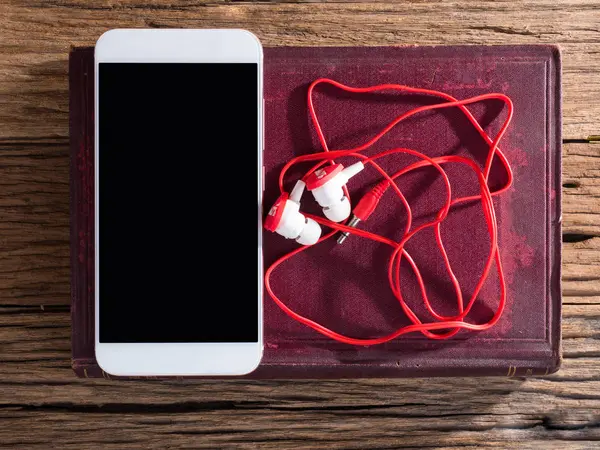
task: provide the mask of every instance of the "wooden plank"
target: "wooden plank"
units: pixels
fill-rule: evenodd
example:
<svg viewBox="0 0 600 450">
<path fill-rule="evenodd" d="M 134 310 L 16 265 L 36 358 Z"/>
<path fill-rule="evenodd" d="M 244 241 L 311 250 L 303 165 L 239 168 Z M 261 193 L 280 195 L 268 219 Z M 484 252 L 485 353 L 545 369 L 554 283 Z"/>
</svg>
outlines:
<svg viewBox="0 0 600 450">
<path fill-rule="evenodd" d="M 563 264 L 562 268 L 563 290 L 563 301 L 575 303 L 600 303 L 600 237 L 595 237 L 581 242 L 571 243 L 565 243 L 563 249 Z M 565 199 L 564 206 L 568 205 L 566 197 Z M 568 217 L 568 213 L 564 213 L 565 218 Z"/>
<path fill-rule="evenodd" d="M 0 33 L 0 139 L 8 142 L 23 138 L 51 138 L 68 136 L 67 56 L 70 47 L 93 45 L 96 39 L 110 27 L 242 27 L 254 31 L 267 46 L 288 45 L 314 46 L 355 45 L 399 45 L 559 43 L 563 49 L 564 65 L 564 137 L 572 139 L 582 139 L 597 132 L 600 103 L 593 100 L 600 97 L 600 29 L 600 3 L 596 1 L 566 0 L 559 5 L 549 0 L 530 0 L 518 3 L 487 0 L 458 5 L 453 2 L 414 2 L 406 0 L 392 3 L 335 3 L 313 4 L 203 3 L 162 0 L 140 3 L 108 0 L 92 3 L 83 0 L 25 1 L 11 0 L 0 6 L 0 17 L 5 17 Z"/>
<path fill-rule="evenodd" d="M 600 144 L 570 144 L 563 146 L 563 215 L 564 232 L 574 234 L 600 236 Z"/>
<path fill-rule="evenodd" d="M 515 441 L 519 442 L 519 449 L 549 448 L 554 449 L 564 448 L 565 442 L 552 443 L 551 439 L 577 441 L 567 448 L 594 448 L 597 432 L 593 425 L 575 425 L 571 428 L 558 429 L 553 420 L 541 414 L 514 418 L 501 418 L 492 413 L 486 415 L 457 413 L 454 420 L 448 420 L 448 416 L 437 418 L 408 418 L 402 413 L 390 408 L 375 414 L 358 410 L 352 415 L 328 411 L 311 413 L 289 411 L 261 412 L 251 408 L 246 410 L 229 410 L 221 413 L 197 412 L 170 413 L 150 412 L 138 412 L 126 414 L 108 414 L 46 411 L 22 413 L 8 412 L 0 426 L 19 430 L 5 444 L 18 444 L 31 448 L 47 448 L 47 439 L 60 448 L 166 448 L 258 448 L 275 449 L 288 448 L 303 449 L 326 448 L 338 449 L 435 448 L 463 448 L 467 446 L 491 448 L 511 448 Z"/>
<path fill-rule="evenodd" d="M 3 250 L 0 254 L 0 270 L 4 281 L 0 289 L 0 305 L 69 305 L 69 229 L 68 144 L 63 140 L 55 145 L 41 144 L 13 144 L 0 146 L 0 244 Z M 600 301 L 600 273 L 599 268 L 600 230 L 600 184 L 594 174 L 600 173 L 600 144 L 565 144 L 564 149 L 564 162 L 563 169 L 565 182 L 563 207 L 564 235 L 579 242 L 566 242 L 564 249 L 564 293 L 578 303 Z"/>
<path fill-rule="evenodd" d="M 600 346 L 599 341 L 600 303 L 564 306 L 564 367 L 555 375 L 531 379 L 509 378 L 483 378 L 312 381 L 175 380 L 123 382 L 104 379 L 76 379 L 70 368 L 70 325 L 68 307 L 0 307 L 0 440 L 4 445 L 43 448 L 49 441 L 61 448 L 83 448 L 100 445 L 104 448 L 159 448 L 188 445 L 203 448 L 230 446 L 251 447 L 260 443 L 267 448 L 312 448 L 316 445 L 332 448 L 398 448 L 402 446 L 487 446 L 505 448 L 516 438 L 523 444 L 518 448 L 536 448 L 543 439 L 576 440 L 589 449 L 600 437 L 600 376 Z"/>
<path fill-rule="evenodd" d="M 600 305 L 565 306 L 565 361 L 559 374 L 533 379 L 505 378 L 410 379 L 314 381 L 310 380 L 272 381 L 221 380 L 217 381 L 184 380 L 120 382 L 103 379 L 76 379 L 69 368 L 69 316 L 65 309 L 0 308 L 0 392 L 11 395 L 0 395 L 0 441 L 5 445 L 21 445 L 30 448 L 43 447 L 50 439 L 54 446 L 65 448 L 99 445 L 126 448 L 157 448 L 182 445 L 211 448 L 232 445 L 247 447 L 260 443 L 273 447 L 311 448 L 316 444 L 333 448 L 393 448 L 403 446 L 477 445 L 505 447 L 514 439 L 532 447 L 541 439 L 582 440 L 590 447 L 593 441 L 600 440 L 600 379 L 598 370 L 600 359 L 597 342 Z M 581 344 L 581 337 L 590 337 L 588 343 Z"/>
<path fill-rule="evenodd" d="M 0 273 L 2 277 L 0 288 L 0 305 L 25 304 L 45 305 L 69 303 L 69 156 L 68 146 L 64 143 L 60 145 L 22 145 L 0 146 L 0 249 Z"/>
<path fill-rule="evenodd" d="M 565 424 L 542 413 L 517 415 L 506 417 L 490 412 L 486 414 L 471 414 L 458 412 L 439 417 L 408 416 L 403 410 L 392 407 L 374 411 L 358 409 L 352 413 L 316 409 L 312 412 L 258 410 L 254 408 L 233 407 L 219 412 L 152 412 L 138 411 L 122 414 L 102 413 L 102 408 L 92 412 L 43 410 L 26 412 L 10 411 L 0 415 L 2 428 L 17 430 L 3 442 L 8 446 L 17 444 L 31 448 L 47 448 L 48 441 L 58 448 L 170 448 L 258 448 L 275 449 L 288 448 L 303 449 L 326 448 L 337 449 L 462 448 L 466 447 L 511 448 L 518 441 L 518 449 L 564 449 L 565 442 L 552 442 L 552 439 L 576 441 L 567 448 L 596 448 L 598 431 L 593 422 Z"/>
</svg>

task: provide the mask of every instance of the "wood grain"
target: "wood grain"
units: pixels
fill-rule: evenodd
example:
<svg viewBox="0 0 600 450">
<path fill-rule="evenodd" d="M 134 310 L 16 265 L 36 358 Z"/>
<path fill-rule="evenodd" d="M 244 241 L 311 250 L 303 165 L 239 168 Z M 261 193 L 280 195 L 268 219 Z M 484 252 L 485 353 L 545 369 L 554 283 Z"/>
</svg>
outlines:
<svg viewBox="0 0 600 450">
<path fill-rule="evenodd" d="M 69 305 L 69 263 L 68 144 L 64 139 L 59 143 L 5 144 L 0 146 L 0 270 L 4 281 L 0 286 L 0 305 Z M 565 240 L 576 240 L 565 244 L 563 274 L 564 295 L 600 302 L 600 176 L 600 144 L 573 143 L 564 145 L 563 175 L 564 179 L 563 218 Z"/>
<path fill-rule="evenodd" d="M 0 417 L 0 448 L 155 448 L 176 447 L 211 448 L 366 448 L 463 447 L 587 449 L 599 447 L 600 435 L 600 146 L 583 142 L 589 135 L 600 134 L 600 55 L 600 1 L 568 0 L 559 3 L 548 0 L 453 2 L 410 1 L 358 3 L 284 3 L 105 0 L 91 3 L 83 0 L 4 0 L 0 5 L 0 241 Z M 76 379 L 70 369 L 67 56 L 71 46 L 91 45 L 105 29 L 121 27 L 245 27 L 257 33 L 266 45 L 343 45 L 560 43 L 564 55 L 564 145 L 563 367 L 556 375 L 531 379 L 507 378 L 464 379 L 295 381 L 151 381 L 117 382 L 106 379 Z"/>
<path fill-rule="evenodd" d="M 576 234 L 600 236 L 600 144 L 571 144 L 563 146 L 563 208 L 564 232 L 568 234 Z"/>
<path fill-rule="evenodd" d="M 54 445 L 63 448 L 86 448 L 97 445 L 109 448 L 161 448 L 166 445 L 208 448 L 232 445 L 249 448 L 261 443 L 264 448 L 392 448 L 422 446 L 486 446 L 504 448 L 516 439 L 524 444 L 518 448 L 534 448 L 546 439 L 573 440 L 590 449 L 600 437 L 600 379 L 597 368 L 600 361 L 599 344 L 582 344 L 582 339 L 594 339 L 593 329 L 600 321 L 600 305 L 565 305 L 565 364 L 557 375 L 532 379 L 504 378 L 467 379 L 295 381 L 146 381 L 122 382 L 74 378 L 69 367 L 69 313 L 61 308 L 48 309 L 41 313 L 32 307 L 0 308 L 0 338 L 4 344 L 0 349 L 0 390 L 11 394 L 2 398 L 0 406 L 0 434 L 3 444 L 40 448 L 50 439 Z"/>
<path fill-rule="evenodd" d="M 69 304 L 69 153 L 67 143 L 57 145 L 36 144 L 0 146 L 0 272 L 2 280 L 0 284 L 0 304 L 18 305 L 27 304 L 43 305 L 48 304 Z"/>
<path fill-rule="evenodd" d="M 253 30 L 267 46 L 292 45 L 310 46 L 319 45 L 399 45 L 559 43 L 563 51 L 564 79 L 564 138 L 583 139 L 599 131 L 596 119 L 600 112 L 600 80 L 597 74 L 600 69 L 600 3 L 586 0 L 564 0 L 558 4 L 551 0 L 530 0 L 518 3 L 487 1 L 457 3 L 451 1 L 427 2 L 290 4 L 176 2 L 172 0 L 162 0 L 139 3 L 133 1 L 37 0 L 9 1 L 0 6 L 0 17 L 6 17 L 0 32 L 0 140 L 66 137 L 68 120 L 67 55 L 71 46 L 90 46 L 107 29 L 120 27 L 240 27 Z"/>
<path fill-rule="evenodd" d="M 1 295 L 0 318 L 0 441 L 5 445 L 44 449 L 49 439 L 60 448 L 162 448 L 167 445 L 213 448 L 222 446 L 280 448 L 390 448 L 422 446 L 460 447 L 464 445 L 506 448 L 515 438 L 524 444 L 519 448 L 535 448 L 554 438 L 558 447 L 591 448 L 600 440 L 600 276 L 600 235 L 595 213 L 582 212 L 587 234 L 581 241 L 564 243 L 564 364 L 557 375 L 532 379 L 470 379 L 295 381 L 161 381 L 121 382 L 75 378 L 70 368 L 70 326 L 68 290 L 68 190 L 68 144 L 55 143 L 0 145 L 0 206 L 31 205 L 20 212 L 19 223 L 8 226 L 0 219 L 7 246 L 0 263 L 0 271 L 10 274 L 13 267 L 21 267 L 26 275 L 33 260 L 26 259 L 32 254 L 43 255 L 43 263 L 31 278 L 40 284 L 28 286 L 23 278 L 14 282 L 15 290 Z M 564 169 L 565 187 L 565 211 L 577 208 L 581 201 L 599 195 L 600 190 L 592 174 L 600 170 L 600 145 L 577 143 L 564 145 Z M 571 212 L 565 213 L 565 236 L 580 236 L 582 230 L 570 222 Z M 55 204 L 51 211 L 40 205 Z"/>
</svg>

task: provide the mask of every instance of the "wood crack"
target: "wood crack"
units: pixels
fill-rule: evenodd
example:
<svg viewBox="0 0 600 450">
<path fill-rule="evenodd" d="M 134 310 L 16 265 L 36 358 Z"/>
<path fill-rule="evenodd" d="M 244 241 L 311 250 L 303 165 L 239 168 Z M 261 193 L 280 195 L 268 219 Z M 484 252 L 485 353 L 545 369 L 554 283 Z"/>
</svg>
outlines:
<svg viewBox="0 0 600 450">
<path fill-rule="evenodd" d="M 541 37 L 541 34 L 525 29 L 517 29 L 513 27 L 491 26 L 471 26 L 470 29 L 480 31 L 490 31 L 503 34 L 514 35 L 532 36 Z"/>
<path fill-rule="evenodd" d="M 591 234 L 577 233 L 563 233 L 562 238 L 562 242 L 565 243 L 575 243 L 584 242 L 594 238 L 595 236 Z"/>
</svg>

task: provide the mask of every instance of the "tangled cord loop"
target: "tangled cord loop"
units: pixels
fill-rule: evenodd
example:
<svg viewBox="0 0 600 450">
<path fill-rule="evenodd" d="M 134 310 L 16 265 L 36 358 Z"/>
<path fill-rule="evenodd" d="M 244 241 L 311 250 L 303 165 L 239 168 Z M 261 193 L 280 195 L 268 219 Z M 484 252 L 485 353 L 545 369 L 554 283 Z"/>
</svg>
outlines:
<svg viewBox="0 0 600 450">
<path fill-rule="evenodd" d="M 509 125 L 513 112 L 513 106 L 509 97 L 499 93 L 480 95 L 460 101 L 442 92 L 393 84 L 386 84 L 363 88 L 349 87 L 333 80 L 321 78 L 313 82 L 308 89 L 308 109 L 323 152 L 295 157 L 284 166 L 279 177 L 280 192 L 284 192 L 284 177 L 289 168 L 295 164 L 310 161 L 319 161 L 303 176 L 303 180 L 324 164 L 334 164 L 334 158 L 353 157 L 362 160 L 363 164 L 372 166 L 384 179 L 371 191 L 380 197 L 387 188 L 391 187 L 406 209 L 407 220 L 401 240 L 397 242 L 384 236 L 330 221 L 324 218 L 309 214 L 304 215 L 333 230 L 320 238 L 316 245 L 330 238 L 340 231 L 389 245 L 392 249 L 387 272 L 390 288 L 407 316 L 413 324 L 398 329 L 384 336 L 372 338 L 357 338 L 345 336 L 293 311 L 274 292 L 271 286 L 271 275 L 279 265 L 308 248 L 307 246 L 300 247 L 280 257 L 265 272 L 265 287 L 270 296 L 281 309 L 292 318 L 337 341 L 353 345 L 366 346 L 385 343 L 405 333 L 420 332 L 430 339 L 448 339 L 462 329 L 480 331 L 488 329 L 499 321 L 506 303 L 506 285 L 499 254 L 496 216 L 492 198 L 509 190 L 513 180 L 513 175 L 507 159 L 497 146 Z M 329 84 L 347 92 L 362 93 L 392 91 L 433 96 L 443 99 L 441 103 L 417 107 L 398 116 L 366 143 L 351 149 L 330 151 L 326 141 L 314 107 L 312 93 L 318 84 Z M 430 157 L 417 151 L 405 148 L 396 148 L 384 151 L 369 157 L 361 153 L 372 146 L 396 125 L 407 118 L 422 112 L 451 107 L 459 108 L 476 129 L 490 148 L 483 169 L 471 158 L 453 155 L 436 157 Z M 490 240 L 489 253 L 482 273 L 470 298 L 465 307 L 459 282 L 454 274 L 441 237 L 441 225 L 454 205 L 475 200 L 480 200 Z M 436 242 L 444 261 L 444 266 L 450 277 L 456 296 L 458 313 L 453 316 L 445 316 L 436 312 L 430 304 L 423 279 L 416 263 L 405 248 L 407 242 L 419 232 L 430 227 L 434 230 Z M 394 180 L 416 169 L 430 166 L 435 168 L 442 177 L 445 187 L 445 202 L 433 220 L 412 229 L 412 209 Z M 500 286 L 500 299 L 493 317 L 486 323 L 476 324 L 465 321 L 495 262 Z M 467 105 L 488 100 L 499 100 L 504 102 L 508 111 L 507 116 L 495 138 L 491 139 L 466 107 Z M 415 276 L 426 308 L 434 320 L 430 322 L 422 322 L 404 300 L 401 290 L 400 265 L 403 258 L 407 261 Z M 450 181 L 442 166 L 449 163 L 463 164 L 472 169 L 477 177 L 480 194 L 452 199 Z M 390 175 L 374 161 L 380 158 L 397 153 L 409 154 L 418 157 L 419 161 L 409 165 Z M 507 181 L 503 187 L 491 192 L 487 182 L 494 157 L 498 157 L 507 174 Z M 350 198 L 347 190 L 344 186 L 344 193 Z"/>
</svg>

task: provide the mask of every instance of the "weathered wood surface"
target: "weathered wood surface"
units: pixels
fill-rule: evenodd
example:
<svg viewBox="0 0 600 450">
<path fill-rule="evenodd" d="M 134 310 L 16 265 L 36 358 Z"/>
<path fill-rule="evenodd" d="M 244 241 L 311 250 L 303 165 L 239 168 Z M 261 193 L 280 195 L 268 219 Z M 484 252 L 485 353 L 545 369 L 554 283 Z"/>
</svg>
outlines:
<svg viewBox="0 0 600 450">
<path fill-rule="evenodd" d="M 98 36 L 108 29 L 119 27 L 242 27 L 254 31 L 266 45 L 363 45 L 559 43 L 564 51 L 564 137 L 572 140 L 598 133 L 597 120 L 600 115 L 600 79 L 597 75 L 600 69 L 600 8 L 597 3 L 584 0 L 535 0 L 514 3 L 489 1 L 461 2 L 328 3 L 273 4 L 180 2 L 164 0 L 145 2 L 140 6 L 134 1 L 39 0 L 9 1 L 0 8 L 0 17 L 4 17 L 0 37 L 0 139 L 67 137 L 67 54 L 71 46 L 93 45 Z"/>
<path fill-rule="evenodd" d="M 600 3 L 587 1 L 461 2 L 331 3 L 254 3 L 147 1 L 5 1 L 0 4 L 0 289 L 0 446 L 31 448 L 163 448 L 168 447 L 373 448 L 485 446 L 503 448 L 597 448 L 600 435 L 600 145 L 585 143 L 587 136 L 600 133 Z M 533 379 L 455 379 L 308 381 L 160 381 L 128 382 L 76 379 L 70 369 L 69 283 L 68 124 L 67 57 L 70 46 L 91 45 L 104 30 L 119 26 L 196 27 L 240 26 L 256 32 L 266 45 L 335 45 L 560 43 L 563 50 L 564 72 L 564 203 L 563 208 L 564 364 L 559 374 Z"/>
</svg>

